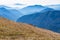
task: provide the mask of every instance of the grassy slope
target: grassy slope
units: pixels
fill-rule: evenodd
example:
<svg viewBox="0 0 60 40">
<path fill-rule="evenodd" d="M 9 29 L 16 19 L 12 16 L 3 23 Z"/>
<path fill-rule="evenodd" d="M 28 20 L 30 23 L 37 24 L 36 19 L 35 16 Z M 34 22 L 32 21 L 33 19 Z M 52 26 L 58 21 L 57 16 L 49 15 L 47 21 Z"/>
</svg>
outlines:
<svg viewBox="0 0 60 40">
<path fill-rule="evenodd" d="M 0 40 L 60 40 L 60 34 L 52 32 L 52 31 L 47 30 L 35 27 L 34 26 L 22 23 L 19 23 L 13 22 L 4 18 L 0 18 Z"/>
</svg>

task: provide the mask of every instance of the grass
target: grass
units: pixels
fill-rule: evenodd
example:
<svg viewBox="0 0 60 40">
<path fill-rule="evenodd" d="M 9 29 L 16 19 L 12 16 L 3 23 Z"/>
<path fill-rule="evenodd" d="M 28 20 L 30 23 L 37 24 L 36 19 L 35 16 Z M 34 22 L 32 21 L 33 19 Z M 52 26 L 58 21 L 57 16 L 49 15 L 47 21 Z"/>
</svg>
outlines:
<svg viewBox="0 0 60 40">
<path fill-rule="evenodd" d="M 0 18 L 0 40 L 60 40 L 60 34 L 58 33 L 57 33 L 47 30 L 40 28 L 34 27 L 34 26 L 23 23 L 19 23 L 13 22 L 4 18 Z"/>
</svg>

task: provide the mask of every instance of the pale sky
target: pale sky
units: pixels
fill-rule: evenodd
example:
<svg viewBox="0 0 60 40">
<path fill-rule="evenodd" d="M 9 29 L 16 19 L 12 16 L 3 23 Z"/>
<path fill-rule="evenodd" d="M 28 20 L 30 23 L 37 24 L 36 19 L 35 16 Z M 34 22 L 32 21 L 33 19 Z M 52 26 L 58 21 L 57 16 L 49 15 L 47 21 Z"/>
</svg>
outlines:
<svg viewBox="0 0 60 40">
<path fill-rule="evenodd" d="M 42 5 L 47 5 L 56 4 L 60 4 L 60 0 L 0 0 L 0 5 L 5 5 L 12 6 L 17 3 L 29 5 L 33 5 L 37 4 Z"/>
</svg>

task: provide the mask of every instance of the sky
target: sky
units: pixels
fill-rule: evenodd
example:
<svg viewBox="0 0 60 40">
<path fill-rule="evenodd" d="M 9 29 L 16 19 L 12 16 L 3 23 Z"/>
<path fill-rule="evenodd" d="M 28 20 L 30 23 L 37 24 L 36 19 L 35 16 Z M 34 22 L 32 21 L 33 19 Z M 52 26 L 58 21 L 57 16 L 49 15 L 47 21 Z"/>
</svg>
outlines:
<svg viewBox="0 0 60 40">
<path fill-rule="evenodd" d="M 0 0 L 0 5 L 7 5 L 7 6 L 16 7 L 16 6 L 19 6 L 22 5 L 23 6 L 23 5 L 35 5 L 38 4 L 38 5 L 52 5 L 52 4 L 60 4 L 60 0 Z M 15 4 L 16 4 L 16 5 Z M 14 5 L 15 5 L 15 6 Z"/>
</svg>

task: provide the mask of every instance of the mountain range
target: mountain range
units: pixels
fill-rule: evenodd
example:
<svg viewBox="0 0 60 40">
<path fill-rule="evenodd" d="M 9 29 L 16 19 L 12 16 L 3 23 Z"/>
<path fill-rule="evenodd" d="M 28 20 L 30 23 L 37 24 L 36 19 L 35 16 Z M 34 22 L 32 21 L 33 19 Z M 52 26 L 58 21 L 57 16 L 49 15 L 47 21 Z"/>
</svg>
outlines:
<svg viewBox="0 0 60 40">
<path fill-rule="evenodd" d="M 3 6 L 1 4 L 0 9 L 0 16 L 1 16 L 8 19 L 16 22 L 20 22 L 30 24 L 36 26 L 40 28 L 48 29 L 54 31 L 55 32 L 59 32 L 60 34 L 60 10 L 56 10 L 53 8 L 55 7 L 51 8 L 53 6 L 50 7 L 48 6 L 47 8 L 47 6 L 35 5 L 28 6 L 18 10 L 10 8 L 11 7 Z M 58 5 L 57 9 L 59 7 Z"/>
<path fill-rule="evenodd" d="M 30 5 L 32 6 L 28 6 L 23 8 L 19 10 L 22 14 L 27 15 L 37 12 L 39 12 L 47 8 L 48 7 L 46 7 L 39 5 Z"/>
<path fill-rule="evenodd" d="M 60 34 L 60 11 L 51 9 L 52 8 L 47 8 L 41 11 L 42 12 L 37 12 L 29 15 L 25 15 L 17 19 L 17 22 L 21 22 L 29 24 L 36 26 L 40 28 L 48 29 L 54 31 L 55 32 L 59 32 Z"/>
<path fill-rule="evenodd" d="M 6 6 L 0 6 L 0 16 L 1 16 L 10 20 L 15 21 L 17 20 L 15 19 L 17 19 L 23 15 L 22 13 L 15 9 L 9 9 L 8 7 L 8 10 Z"/>
</svg>

